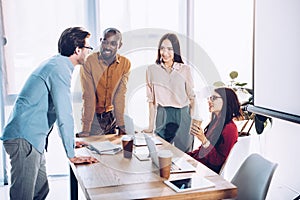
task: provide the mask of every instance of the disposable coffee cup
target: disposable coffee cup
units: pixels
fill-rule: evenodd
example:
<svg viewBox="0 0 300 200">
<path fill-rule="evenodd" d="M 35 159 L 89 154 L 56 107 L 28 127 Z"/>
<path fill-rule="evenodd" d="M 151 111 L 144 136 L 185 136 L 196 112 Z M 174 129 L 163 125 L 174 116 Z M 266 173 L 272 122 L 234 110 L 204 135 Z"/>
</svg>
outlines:
<svg viewBox="0 0 300 200">
<path fill-rule="evenodd" d="M 169 150 L 162 150 L 158 152 L 159 167 L 160 171 L 160 176 L 163 178 L 168 179 L 170 176 L 170 172 L 172 163 L 172 159 L 173 153 Z"/>
<path fill-rule="evenodd" d="M 133 137 L 128 135 L 124 135 L 122 136 L 122 140 L 123 154 L 124 158 L 132 158 L 133 144 Z"/>
<path fill-rule="evenodd" d="M 192 119 L 192 125 L 196 125 L 197 127 L 201 127 L 202 121 L 199 119 Z"/>
</svg>

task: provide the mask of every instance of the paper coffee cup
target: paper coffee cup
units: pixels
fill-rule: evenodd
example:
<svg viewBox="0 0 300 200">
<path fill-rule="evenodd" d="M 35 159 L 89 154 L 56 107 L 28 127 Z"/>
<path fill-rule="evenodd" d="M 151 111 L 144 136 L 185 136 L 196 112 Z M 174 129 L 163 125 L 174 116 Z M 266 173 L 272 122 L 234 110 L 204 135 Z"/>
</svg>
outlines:
<svg viewBox="0 0 300 200">
<path fill-rule="evenodd" d="M 160 175 L 163 179 L 164 178 L 168 179 L 170 175 L 170 172 L 172 163 L 172 159 L 173 153 L 169 150 L 162 150 L 158 152 L 159 167 L 160 171 Z"/>
<path fill-rule="evenodd" d="M 122 139 L 123 154 L 124 158 L 132 158 L 133 144 L 133 137 L 128 135 L 123 135 L 121 141 Z"/>
<path fill-rule="evenodd" d="M 198 119 L 192 119 L 192 125 L 196 125 L 197 127 L 201 127 L 202 121 Z"/>
</svg>

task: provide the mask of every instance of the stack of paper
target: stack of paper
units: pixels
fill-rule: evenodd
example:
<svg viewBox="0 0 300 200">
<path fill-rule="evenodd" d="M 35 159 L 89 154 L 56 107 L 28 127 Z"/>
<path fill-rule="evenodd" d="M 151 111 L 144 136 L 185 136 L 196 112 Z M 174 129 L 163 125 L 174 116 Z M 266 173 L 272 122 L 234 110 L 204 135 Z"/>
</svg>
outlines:
<svg viewBox="0 0 300 200">
<path fill-rule="evenodd" d="M 122 150 L 122 148 L 118 145 L 116 145 L 112 143 L 109 141 L 104 141 L 100 142 L 94 142 L 89 145 L 88 148 L 89 149 L 98 153 L 99 154 L 115 154 Z"/>
<path fill-rule="evenodd" d="M 134 137 L 134 145 L 137 146 L 147 146 L 146 140 L 144 134 L 135 134 Z M 155 136 L 148 136 L 153 140 L 156 145 L 160 145 L 163 143 Z"/>
</svg>

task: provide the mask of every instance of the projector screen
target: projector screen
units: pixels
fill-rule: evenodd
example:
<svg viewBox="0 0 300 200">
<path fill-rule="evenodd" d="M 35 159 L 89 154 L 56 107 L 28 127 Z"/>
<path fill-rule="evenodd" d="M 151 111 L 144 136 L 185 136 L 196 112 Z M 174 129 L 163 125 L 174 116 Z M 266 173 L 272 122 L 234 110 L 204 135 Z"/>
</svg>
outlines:
<svg viewBox="0 0 300 200">
<path fill-rule="evenodd" d="M 275 117 L 295 122 L 300 124 L 300 0 L 256 0 L 254 6 L 254 27 L 253 72 L 254 106 L 248 107 L 249 111 L 268 116 Z"/>
</svg>

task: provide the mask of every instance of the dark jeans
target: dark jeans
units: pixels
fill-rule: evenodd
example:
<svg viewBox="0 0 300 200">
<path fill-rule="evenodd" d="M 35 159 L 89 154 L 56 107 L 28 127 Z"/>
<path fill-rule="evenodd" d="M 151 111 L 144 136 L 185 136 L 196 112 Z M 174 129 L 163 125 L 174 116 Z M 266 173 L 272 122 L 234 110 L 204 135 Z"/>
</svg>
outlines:
<svg viewBox="0 0 300 200">
<path fill-rule="evenodd" d="M 159 106 L 157 107 L 156 126 L 155 133 L 170 143 L 174 143 L 175 146 L 184 152 L 188 152 L 192 150 L 193 146 L 194 137 L 190 133 L 191 118 L 189 110 L 189 106 L 186 106 L 182 108 L 166 107 Z"/>
</svg>

